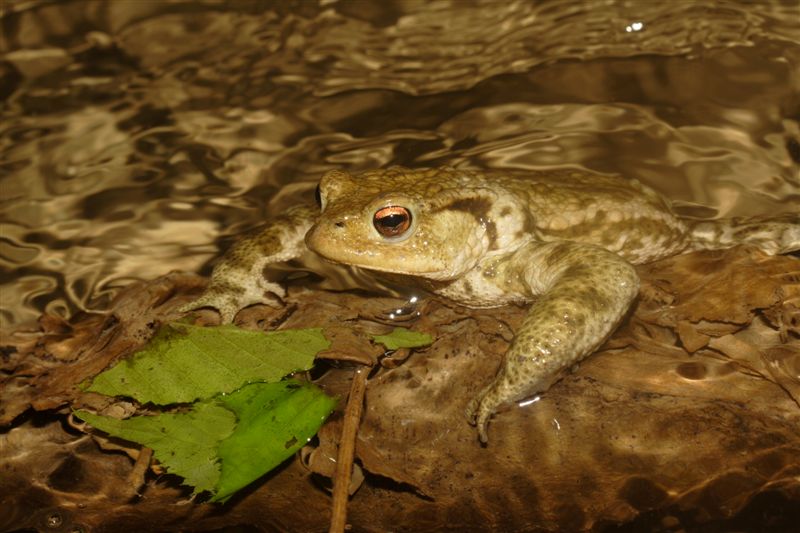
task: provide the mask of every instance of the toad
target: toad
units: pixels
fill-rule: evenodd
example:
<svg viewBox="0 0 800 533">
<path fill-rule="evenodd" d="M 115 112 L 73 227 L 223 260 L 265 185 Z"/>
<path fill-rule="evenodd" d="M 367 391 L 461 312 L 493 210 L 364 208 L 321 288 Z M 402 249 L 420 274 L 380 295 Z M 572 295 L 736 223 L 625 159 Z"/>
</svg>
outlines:
<svg viewBox="0 0 800 533">
<path fill-rule="evenodd" d="M 530 306 L 496 376 L 466 407 L 467 418 L 477 427 L 480 440 L 486 443 L 488 421 L 499 406 L 544 392 L 566 370 L 599 348 L 624 318 L 637 295 L 640 283 L 633 265 L 653 261 L 689 250 L 724 248 L 751 243 L 772 255 L 800 249 L 800 215 L 791 214 L 772 221 L 687 221 L 676 216 L 661 196 L 634 180 L 573 169 L 532 172 L 459 170 L 454 168 L 412 169 L 394 167 L 352 175 L 335 169 L 322 176 L 317 192 L 319 207 L 297 206 L 272 219 L 263 229 L 237 242 L 214 268 L 207 291 L 182 310 L 210 307 L 218 309 L 224 322 L 230 322 L 241 307 L 264 302 L 267 291 L 283 296 L 283 288 L 262 275 L 266 265 L 299 257 L 307 248 L 332 262 L 363 268 L 401 283 L 417 286 L 471 308 L 490 308 L 516 303 Z"/>
</svg>

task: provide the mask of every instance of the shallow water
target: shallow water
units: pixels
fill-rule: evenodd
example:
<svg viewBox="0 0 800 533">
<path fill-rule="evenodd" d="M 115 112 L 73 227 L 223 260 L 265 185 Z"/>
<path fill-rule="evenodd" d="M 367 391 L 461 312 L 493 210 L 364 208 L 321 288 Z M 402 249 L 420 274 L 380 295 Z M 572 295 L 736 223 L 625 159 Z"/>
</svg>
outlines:
<svg viewBox="0 0 800 533">
<path fill-rule="evenodd" d="M 800 210 L 800 8 L 796 2 L 441 2 L 219 2 L 80 1 L 67 3 L 30 0 L 3 3 L 0 38 L 0 224 L 1 301 L 0 327 L 19 326 L 46 312 L 67 316 L 81 310 L 103 310 L 118 289 L 136 279 L 154 278 L 173 269 L 198 270 L 236 235 L 291 203 L 311 199 L 318 176 L 332 167 L 356 172 L 386 165 L 527 168 L 572 165 L 639 178 L 677 202 L 682 213 L 700 217 L 752 215 Z"/>
</svg>

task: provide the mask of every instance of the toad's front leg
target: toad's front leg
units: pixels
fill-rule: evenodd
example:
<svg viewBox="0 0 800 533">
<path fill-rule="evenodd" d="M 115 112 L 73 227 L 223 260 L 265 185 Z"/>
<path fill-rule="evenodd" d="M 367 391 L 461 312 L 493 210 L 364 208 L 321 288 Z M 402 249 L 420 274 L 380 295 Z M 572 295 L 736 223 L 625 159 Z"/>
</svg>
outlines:
<svg viewBox="0 0 800 533">
<path fill-rule="evenodd" d="M 230 323 L 239 310 L 251 304 L 266 302 L 265 292 L 271 292 L 281 297 L 286 293 L 280 285 L 265 278 L 263 270 L 268 265 L 297 258 L 305 251 L 304 238 L 320 211 L 312 206 L 298 205 L 271 220 L 260 230 L 245 236 L 234 244 L 225 254 L 213 270 L 208 287 L 198 299 L 184 306 L 180 310 L 185 312 L 204 307 L 216 308 L 220 313 L 223 323 Z"/>
<path fill-rule="evenodd" d="M 563 372 L 598 348 L 616 328 L 638 293 L 639 279 L 633 267 L 620 257 L 599 247 L 569 242 L 556 242 L 544 244 L 532 244 L 516 252 L 503 266 L 503 279 L 519 279 L 532 297 L 538 295 L 515 338 L 495 379 L 468 405 L 467 415 L 477 427 L 481 442 L 488 442 L 487 427 L 489 419 L 499 406 L 532 396 L 547 389 Z"/>
</svg>

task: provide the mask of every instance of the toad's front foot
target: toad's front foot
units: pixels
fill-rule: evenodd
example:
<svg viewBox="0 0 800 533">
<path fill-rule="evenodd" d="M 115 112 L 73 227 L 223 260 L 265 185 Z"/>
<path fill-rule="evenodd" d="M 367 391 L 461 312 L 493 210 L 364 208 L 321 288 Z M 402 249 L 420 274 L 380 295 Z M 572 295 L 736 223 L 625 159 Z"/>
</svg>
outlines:
<svg viewBox="0 0 800 533">
<path fill-rule="evenodd" d="M 277 307 L 275 302 L 266 297 L 267 291 L 281 298 L 285 297 L 285 290 L 281 285 L 267 280 L 264 275 L 264 270 L 267 266 L 299 257 L 305 249 L 303 238 L 311 225 L 317 210 L 311 206 L 299 205 L 291 208 L 281 215 L 274 218 L 262 228 L 247 235 L 231 247 L 213 270 L 209 286 L 198 299 L 182 307 L 180 311 L 187 312 L 203 307 L 210 307 L 218 310 L 224 323 L 231 323 L 239 310 L 250 305 L 261 303 Z"/>
<path fill-rule="evenodd" d="M 182 306 L 179 311 L 186 313 L 200 308 L 207 307 L 216 309 L 221 316 L 222 323 L 232 323 L 234 318 L 238 311 L 250 305 L 261 303 L 272 306 L 277 307 L 276 303 L 265 296 L 265 292 L 270 292 L 282 299 L 285 295 L 285 289 L 276 283 L 263 280 L 250 286 L 237 286 L 225 283 L 215 283 L 213 278 L 211 284 L 199 298 Z"/>
</svg>

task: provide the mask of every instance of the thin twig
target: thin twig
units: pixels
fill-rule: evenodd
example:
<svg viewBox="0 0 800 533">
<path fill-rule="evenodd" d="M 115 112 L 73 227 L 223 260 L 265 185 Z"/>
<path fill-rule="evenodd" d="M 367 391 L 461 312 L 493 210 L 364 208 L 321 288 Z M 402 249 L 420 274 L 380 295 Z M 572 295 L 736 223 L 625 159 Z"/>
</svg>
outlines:
<svg viewBox="0 0 800 533">
<path fill-rule="evenodd" d="M 150 466 L 153 455 L 153 449 L 146 447 L 142 447 L 137 458 L 133 469 L 129 474 L 127 478 L 126 488 L 126 492 L 130 492 L 132 497 L 140 495 L 140 491 L 145 483 L 145 475 Z"/>
<path fill-rule="evenodd" d="M 347 404 L 345 409 L 342 433 L 339 444 L 333 492 L 333 507 L 329 533 L 344 533 L 347 515 L 347 507 L 353 462 L 356 435 L 362 412 L 367 379 L 369 368 L 361 367 L 355 371 Z"/>
</svg>

